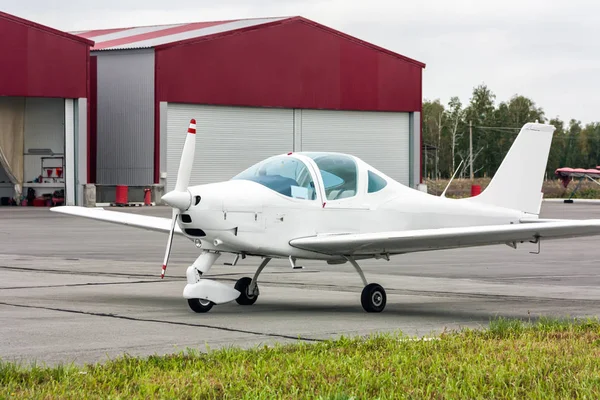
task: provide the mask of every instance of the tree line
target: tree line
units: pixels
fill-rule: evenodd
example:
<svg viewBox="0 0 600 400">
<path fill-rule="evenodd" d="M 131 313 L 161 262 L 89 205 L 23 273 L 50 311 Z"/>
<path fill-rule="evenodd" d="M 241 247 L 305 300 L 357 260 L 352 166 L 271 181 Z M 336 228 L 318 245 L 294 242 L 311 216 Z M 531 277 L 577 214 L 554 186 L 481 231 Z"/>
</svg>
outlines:
<svg viewBox="0 0 600 400">
<path fill-rule="evenodd" d="M 580 121 L 572 119 L 567 124 L 558 118 L 547 119 L 542 108 L 537 106 L 533 100 L 521 95 L 514 95 L 511 99 L 496 104 L 496 96 L 484 83 L 474 88 L 468 104 L 464 107 L 458 97 L 452 97 L 446 106 L 438 100 L 425 100 L 423 104 L 423 179 L 449 179 L 460 164 L 457 177 L 469 178 L 470 174 L 470 129 L 472 129 L 473 172 L 475 177 L 486 177 L 493 176 L 521 128 L 527 122 L 549 123 L 556 127 L 552 143 L 546 171 L 546 178 L 552 179 L 557 168 L 566 166 L 576 168 L 594 168 L 600 164 L 600 122 L 589 123 L 584 126 Z"/>
</svg>

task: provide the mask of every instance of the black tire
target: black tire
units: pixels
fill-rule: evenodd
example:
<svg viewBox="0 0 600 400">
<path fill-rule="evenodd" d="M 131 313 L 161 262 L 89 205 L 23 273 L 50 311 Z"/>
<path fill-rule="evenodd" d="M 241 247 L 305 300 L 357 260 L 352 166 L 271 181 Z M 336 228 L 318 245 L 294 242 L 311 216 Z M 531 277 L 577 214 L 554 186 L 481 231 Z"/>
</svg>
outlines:
<svg viewBox="0 0 600 400">
<path fill-rule="evenodd" d="M 375 283 L 371 283 L 364 287 L 361 296 L 361 302 L 363 309 L 367 312 L 380 312 L 384 310 L 386 303 L 386 293 L 383 287 Z"/>
<path fill-rule="evenodd" d="M 236 300 L 237 303 L 241 305 L 251 305 L 255 303 L 259 295 L 258 285 L 255 286 L 254 293 L 250 294 L 248 291 L 252 279 L 248 277 L 243 277 L 238 280 L 235 285 L 234 288 L 240 292 L 239 296 Z"/>
<path fill-rule="evenodd" d="M 197 298 L 192 298 L 194 299 L 188 299 L 188 304 L 191 309 L 195 312 L 198 313 L 205 313 L 209 311 L 214 305 L 214 303 L 208 300 L 201 300 Z"/>
</svg>

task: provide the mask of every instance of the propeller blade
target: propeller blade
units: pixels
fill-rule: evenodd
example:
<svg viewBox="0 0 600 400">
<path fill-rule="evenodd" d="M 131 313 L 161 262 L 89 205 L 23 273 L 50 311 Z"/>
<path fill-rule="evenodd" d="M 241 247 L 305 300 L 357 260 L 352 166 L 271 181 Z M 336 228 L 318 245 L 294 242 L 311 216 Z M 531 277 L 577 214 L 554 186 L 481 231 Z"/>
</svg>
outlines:
<svg viewBox="0 0 600 400">
<path fill-rule="evenodd" d="M 161 197 L 163 201 L 172 207 L 172 222 L 161 272 L 161 279 L 163 279 L 165 274 L 171 249 L 174 232 L 178 216 L 180 211 L 184 211 L 188 209 L 191 203 L 191 195 L 188 190 L 188 187 L 192 169 L 195 151 L 196 129 L 196 120 L 191 118 L 182 152 L 176 183 L 174 190 Z"/>
<path fill-rule="evenodd" d="M 175 191 L 186 191 L 188 187 L 195 153 L 196 129 L 196 119 L 191 119 L 188 129 L 181 157 L 175 189 Z"/>
<path fill-rule="evenodd" d="M 177 209 L 173 208 L 172 213 L 172 218 L 171 231 L 170 229 L 167 245 L 164 259 L 161 272 L 161 279 L 163 279 L 166 271 L 168 260 L 170 253 L 175 227 L 177 219 L 179 213 Z"/>
</svg>

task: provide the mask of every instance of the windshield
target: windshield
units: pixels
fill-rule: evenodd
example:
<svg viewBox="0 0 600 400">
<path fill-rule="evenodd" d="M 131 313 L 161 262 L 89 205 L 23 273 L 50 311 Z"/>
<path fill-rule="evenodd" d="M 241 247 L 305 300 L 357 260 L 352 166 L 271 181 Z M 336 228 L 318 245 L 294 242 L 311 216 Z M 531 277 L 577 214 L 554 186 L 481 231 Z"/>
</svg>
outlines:
<svg viewBox="0 0 600 400">
<path fill-rule="evenodd" d="M 301 161 L 295 158 L 287 156 L 275 156 L 258 163 L 232 178 L 233 180 L 240 179 L 253 181 L 263 185 L 283 195 L 294 198 L 312 200 L 316 199 L 316 195 L 315 186 L 311 175 L 305 164 Z"/>
<path fill-rule="evenodd" d="M 357 191 L 357 182 L 358 172 L 357 165 L 353 158 L 345 154 L 331 153 L 308 152 L 303 154 L 313 159 L 320 171 L 324 184 L 325 193 L 328 200 L 333 200 L 351 197 L 356 195 Z"/>
</svg>

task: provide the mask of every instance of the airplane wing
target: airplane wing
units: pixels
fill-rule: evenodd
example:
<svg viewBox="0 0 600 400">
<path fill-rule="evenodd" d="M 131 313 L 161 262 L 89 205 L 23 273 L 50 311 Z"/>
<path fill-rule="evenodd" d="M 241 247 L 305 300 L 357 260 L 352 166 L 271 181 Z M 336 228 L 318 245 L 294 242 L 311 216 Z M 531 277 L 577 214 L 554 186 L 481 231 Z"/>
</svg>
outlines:
<svg viewBox="0 0 600 400">
<path fill-rule="evenodd" d="M 153 231 L 169 233 L 171 228 L 171 219 L 159 217 L 142 215 L 129 213 L 106 210 L 102 208 L 89 208 L 77 206 L 60 206 L 51 208 L 50 211 L 70 215 L 91 219 L 117 224 L 129 226 L 143 229 Z M 174 233 L 182 234 L 181 230 L 176 224 Z"/>
<path fill-rule="evenodd" d="M 570 220 L 504 225 L 497 225 L 398 231 L 357 234 L 324 234 L 290 240 L 290 245 L 302 249 L 332 255 L 354 255 L 397 254 L 433 250 L 501 244 L 508 244 L 514 242 L 534 241 L 538 238 L 543 239 L 555 239 L 585 236 L 600 235 L 600 219 Z"/>
</svg>

